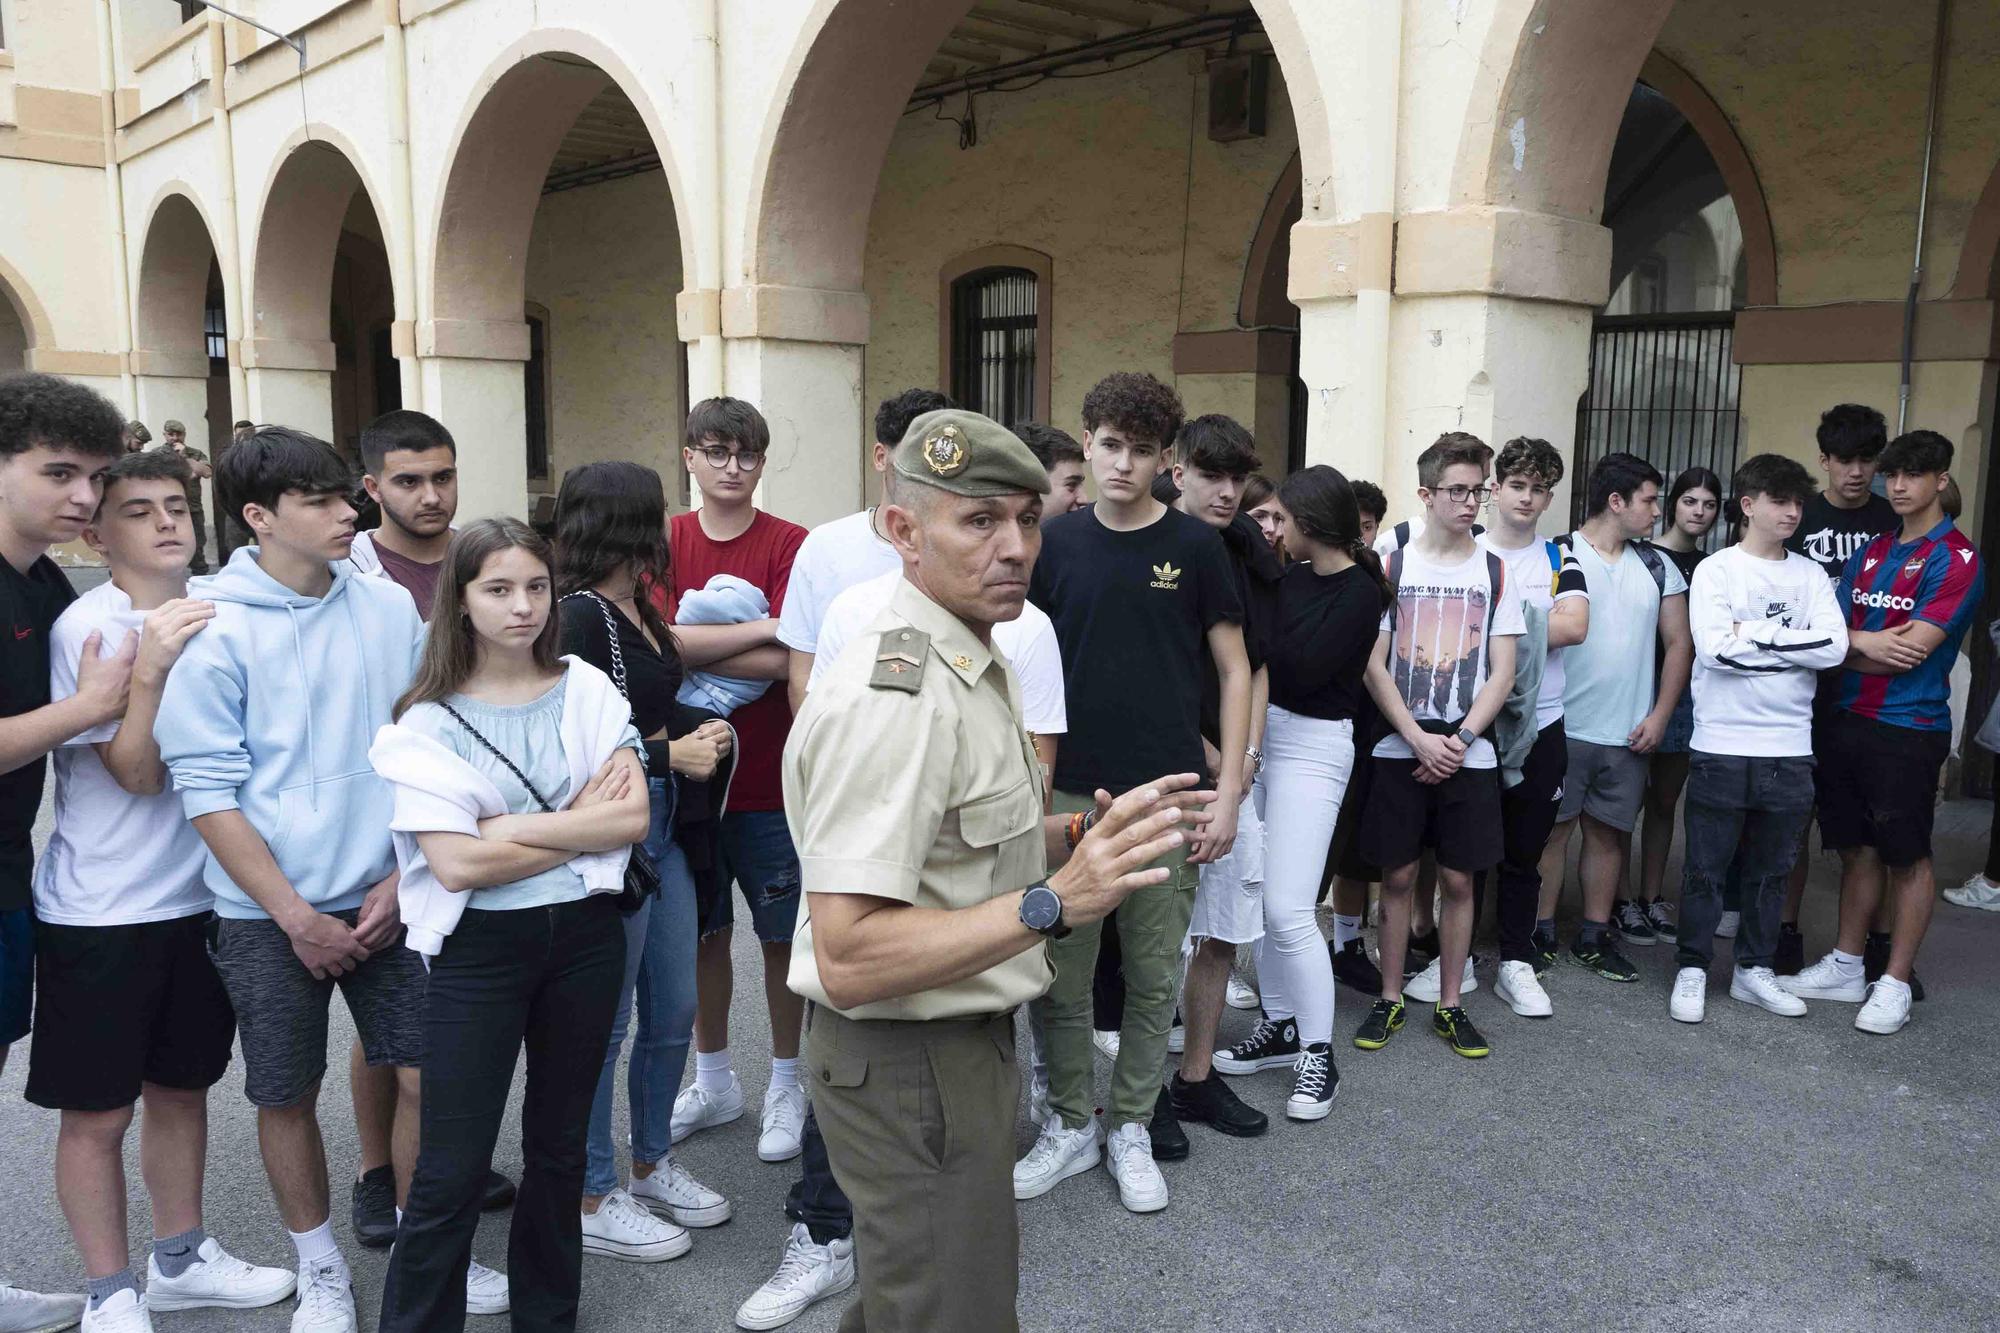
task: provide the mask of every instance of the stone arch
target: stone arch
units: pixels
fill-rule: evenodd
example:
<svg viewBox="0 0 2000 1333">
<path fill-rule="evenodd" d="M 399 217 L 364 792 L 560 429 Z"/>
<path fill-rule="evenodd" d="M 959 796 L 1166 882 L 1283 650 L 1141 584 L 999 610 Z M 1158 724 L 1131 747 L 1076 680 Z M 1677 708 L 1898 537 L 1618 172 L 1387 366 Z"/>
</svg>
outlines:
<svg viewBox="0 0 2000 1333">
<path fill-rule="evenodd" d="M 25 351 L 56 346 L 53 327 L 45 308 L 20 271 L 0 255 L 0 295 L 17 319 L 25 337 Z"/>
<path fill-rule="evenodd" d="M 799 36 L 784 65 L 753 157 L 748 195 L 751 202 L 737 282 L 845 292 L 859 291 L 873 196 L 901 108 L 937 47 L 970 10 L 974 0 L 815 0 L 798 29 Z M 1332 180 L 1332 148 L 1316 72 L 1292 0 L 1253 0 L 1299 116 L 1300 151 L 1307 179 Z M 1331 204 L 1315 192 L 1316 206 Z"/>
<path fill-rule="evenodd" d="M 1297 327 L 1298 312 L 1287 294 L 1291 227 L 1301 219 L 1304 207 L 1301 157 L 1295 153 L 1280 175 L 1269 196 L 1250 245 L 1237 310 L 1238 325 L 1253 328 Z"/>
<path fill-rule="evenodd" d="M 134 358 L 173 364 L 172 372 L 199 379 L 207 375 L 204 316 L 211 272 L 218 262 L 213 230 L 205 210 L 184 183 L 176 181 L 163 186 L 148 208 L 134 299 Z M 154 368 L 134 364 L 141 374 Z M 224 283 L 231 281 L 229 273 L 222 273 Z"/>
<path fill-rule="evenodd" d="M 2000 162 L 1996 164 L 1969 217 L 1953 283 L 1948 294 L 1951 299 L 1977 300 L 1986 299 L 2000 300 Z"/>
<path fill-rule="evenodd" d="M 1756 168 L 1732 121 L 1706 90 L 1684 68 L 1656 50 L 1647 57 L 1639 78 L 1667 98 L 1688 121 L 1720 171 L 1736 211 L 1743 244 L 1742 260 L 1746 270 L 1745 301 L 1753 307 L 1778 304 L 1777 257 L 1770 211 Z"/>
<path fill-rule="evenodd" d="M 687 223 L 681 176 L 660 116 L 632 70 L 602 40 L 571 29 L 542 29 L 511 45 L 481 73 L 448 142 L 446 178 L 430 221 L 432 249 L 426 277 L 428 318 L 434 321 L 467 321 L 519 325 L 523 318 L 529 242 L 549 165 L 580 111 L 609 85 L 616 84 L 640 114 L 666 177 L 685 275 L 695 275 L 694 228 Z"/>
<path fill-rule="evenodd" d="M 358 191 L 366 199 L 384 236 L 389 232 L 378 201 L 383 195 L 368 181 L 363 156 L 343 134 L 316 122 L 292 134 L 276 154 L 259 206 L 245 336 L 264 344 L 328 344 L 332 275 L 343 222 Z"/>
</svg>

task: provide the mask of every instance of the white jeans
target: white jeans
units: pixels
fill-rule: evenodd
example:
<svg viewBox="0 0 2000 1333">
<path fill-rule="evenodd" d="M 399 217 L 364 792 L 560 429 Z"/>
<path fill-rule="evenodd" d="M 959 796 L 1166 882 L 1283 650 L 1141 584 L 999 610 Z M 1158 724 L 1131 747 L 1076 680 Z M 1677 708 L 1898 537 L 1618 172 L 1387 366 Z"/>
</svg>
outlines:
<svg viewBox="0 0 2000 1333">
<path fill-rule="evenodd" d="M 1353 723 L 1304 717 L 1273 705 L 1268 709 L 1263 774 L 1267 838 L 1263 900 L 1266 932 L 1257 953 L 1260 992 L 1266 1014 L 1274 1018 L 1295 1017 L 1302 1045 L 1331 1041 L 1335 1001 L 1331 958 L 1317 925 L 1316 906 L 1331 838 L 1354 762 Z"/>
</svg>

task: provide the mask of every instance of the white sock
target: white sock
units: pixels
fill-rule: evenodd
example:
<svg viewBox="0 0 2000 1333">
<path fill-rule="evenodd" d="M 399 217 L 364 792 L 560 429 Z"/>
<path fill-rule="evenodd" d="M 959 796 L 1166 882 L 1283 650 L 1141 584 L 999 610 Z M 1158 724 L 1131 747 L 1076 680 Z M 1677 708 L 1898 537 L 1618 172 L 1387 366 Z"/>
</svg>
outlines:
<svg viewBox="0 0 2000 1333">
<path fill-rule="evenodd" d="M 1361 918 L 1357 916 L 1335 914 L 1333 918 L 1334 924 L 1334 941 L 1336 949 L 1344 949 L 1349 941 L 1361 935 Z"/>
<path fill-rule="evenodd" d="M 1830 955 L 1841 972 L 1848 975 L 1859 974 L 1864 971 L 1864 960 L 1860 955 L 1850 954 L 1835 948 Z"/>
<path fill-rule="evenodd" d="M 301 1270 L 327 1264 L 336 1264 L 345 1270 L 346 1264 L 335 1239 L 330 1218 L 307 1233 L 288 1232 L 297 1252 Z"/>
<path fill-rule="evenodd" d="M 769 1091 L 799 1088 L 799 1058 L 781 1059 L 774 1057 L 771 1062 L 771 1070 Z"/>
<path fill-rule="evenodd" d="M 704 1052 L 697 1050 L 695 1054 L 696 1070 L 695 1086 L 709 1092 L 722 1092 L 727 1090 L 733 1078 L 732 1062 L 728 1048 L 713 1052 Z"/>
<path fill-rule="evenodd" d="M 404 1210 L 399 1207 L 394 1209 L 397 1225 L 400 1226 L 404 1216 Z"/>
</svg>

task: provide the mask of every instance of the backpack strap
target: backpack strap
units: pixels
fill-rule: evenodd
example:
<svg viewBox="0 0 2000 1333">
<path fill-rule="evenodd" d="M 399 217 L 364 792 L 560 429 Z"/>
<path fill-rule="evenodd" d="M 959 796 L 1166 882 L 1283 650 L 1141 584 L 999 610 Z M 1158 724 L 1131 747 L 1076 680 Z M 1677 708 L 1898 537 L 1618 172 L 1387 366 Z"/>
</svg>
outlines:
<svg viewBox="0 0 2000 1333">
<path fill-rule="evenodd" d="M 1666 594 L 1665 589 L 1666 583 L 1665 558 L 1657 547 L 1649 541 L 1635 541 L 1630 544 L 1651 575 L 1662 600 Z"/>
<path fill-rule="evenodd" d="M 1392 529 L 1398 552 L 1409 543 L 1411 536 L 1411 523 L 1407 519 L 1395 525 Z"/>
<path fill-rule="evenodd" d="M 1488 612 L 1485 631 L 1489 645 L 1497 613 L 1498 604 L 1503 594 L 1506 570 L 1505 564 L 1497 554 L 1487 549 L 1486 560 L 1490 591 Z"/>
<path fill-rule="evenodd" d="M 1404 562 L 1404 548 L 1399 545 L 1390 555 L 1384 565 L 1384 574 L 1390 589 L 1390 597 L 1387 609 L 1391 619 L 1392 626 L 1396 625 L 1396 618 L 1399 605 L 1397 596 Z"/>
</svg>

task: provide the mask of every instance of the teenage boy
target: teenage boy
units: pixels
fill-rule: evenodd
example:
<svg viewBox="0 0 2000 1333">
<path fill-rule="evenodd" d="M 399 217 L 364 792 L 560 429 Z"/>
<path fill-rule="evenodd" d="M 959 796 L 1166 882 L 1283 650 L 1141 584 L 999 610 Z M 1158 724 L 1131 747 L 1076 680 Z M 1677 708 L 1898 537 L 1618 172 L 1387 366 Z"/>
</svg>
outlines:
<svg viewBox="0 0 2000 1333">
<path fill-rule="evenodd" d="M 1419 456 L 1417 498 L 1425 512 L 1421 531 L 1391 557 L 1387 572 L 1397 598 L 1385 612 L 1365 678 L 1388 731 L 1372 750 L 1376 763 L 1360 836 L 1363 857 L 1382 868 L 1381 993 L 1354 1037 L 1360 1049 L 1379 1050 L 1405 1022 L 1402 967 L 1419 860 L 1432 847 L 1442 905 L 1438 920 L 1440 972 L 1432 1029 L 1464 1057 L 1481 1059 L 1491 1050 L 1461 1005 L 1463 974 L 1470 954 L 1473 875 L 1490 869 L 1503 855 L 1497 751 L 1486 733 L 1512 688 L 1517 642 L 1525 628 L 1519 595 L 1504 560 L 1481 547 L 1473 536 L 1474 520 L 1489 496 L 1490 447 L 1467 432 L 1448 432 Z"/>
<path fill-rule="evenodd" d="M 769 425 L 753 404 L 727 397 L 704 400 L 689 414 L 682 458 L 701 496 L 701 508 L 670 520 L 671 588 L 661 589 L 665 619 L 674 624 L 680 598 L 720 574 L 741 578 L 764 593 L 773 617 L 739 624 L 675 626 L 683 665 L 728 676 L 786 682 L 790 673 L 787 649 L 775 640 L 793 566 L 807 530 L 755 508 L 754 491 L 770 445 Z M 762 1110 L 758 1154 L 765 1161 L 785 1161 L 801 1153 L 806 1104 L 798 1073 L 804 1002 L 786 986 L 800 891 L 800 869 L 784 816 L 779 766 L 792 715 L 785 691 L 771 690 L 730 716 L 740 747 L 727 811 L 721 822 L 722 881 L 737 883 L 762 948 L 766 1002 L 772 1033 L 772 1065 Z M 725 889 L 700 927 L 697 961 L 696 1080 L 675 1100 L 671 1140 L 740 1118 L 746 1102 L 728 1050 L 733 899 Z"/>
<path fill-rule="evenodd" d="M 410 592 L 424 621 L 429 620 L 444 556 L 453 534 L 458 495 L 455 441 L 441 422 L 419 411 L 397 410 L 379 416 L 362 431 L 359 443 L 364 467 L 363 486 L 382 511 L 380 528 L 356 534 L 349 558 L 357 571 L 386 577 Z"/>
<path fill-rule="evenodd" d="M 188 445 L 186 426 L 180 420 L 170 419 L 163 424 L 163 442 L 159 448 L 184 458 L 190 465 L 194 479 L 190 489 L 190 513 L 193 525 L 191 573 L 205 576 L 209 571 L 205 548 L 207 527 L 202 497 L 202 482 L 214 474 L 206 452 Z"/>
<path fill-rule="evenodd" d="M 1149 374 L 1120 372 L 1100 380 L 1083 401 L 1084 449 L 1099 499 L 1047 525 L 1028 595 L 1053 618 L 1061 645 L 1070 725 L 1054 768 L 1053 810 L 1065 814 L 1091 810 L 1097 789 L 1124 791 L 1151 773 L 1205 770 L 1201 711 L 1204 671 L 1211 663 L 1219 682 L 1218 794 L 1211 823 L 1163 862 L 1172 876 L 1125 899 L 1118 921 L 1127 996 L 1106 1117 L 1108 1140 L 1102 1148 L 1093 1122 L 1091 992 L 1101 930 L 1094 922 L 1049 945 L 1056 973 L 1046 1008 L 1050 1114 L 1035 1145 L 1014 1167 L 1016 1198 L 1035 1198 L 1105 1158 L 1125 1207 L 1134 1212 L 1158 1211 L 1169 1203 L 1147 1126 L 1158 1108 L 1182 946 L 1193 910 L 1198 868 L 1227 856 L 1236 838 L 1238 806 L 1246 788 L 1251 676 L 1242 627 L 1243 611 L 1223 541 L 1209 525 L 1154 498 L 1151 488 L 1185 416 L 1177 394 Z"/>
<path fill-rule="evenodd" d="M 1689 619 L 1696 652 L 1693 679 L 1694 718 L 1685 814 L 1686 849 L 1676 976 L 1669 1002 L 1670 1017 L 1689 1024 L 1703 1020 L 1714 935 L 1732 865 L 1743 895 L 1730 997 L 1783 1016 L 1803 1016 L 1805 1004 L 1781 987 L 1770 966 L 1786 880 L 1811 813 L 1813 700 L 1819 671 L 1839 664 L 1848 652 L 1848 633 L 1831 585 L 1811 558 L 1786 549 L 1812 496 L 1811 478 L 1797 461 L 1766 453 L 1744 462 L 1733 477 L 1730 503 L 1738 509 L 1742 540 L 1699 564 L 1689 593 Z"/>
<path fill-rule="evenodd" d="M 1039 423 L 1029 423 L 1022 426 L 1018 433 L 1047 473 L 1051 490 L 1045 501 L 1043 516 L 1045 522 L 1082 506 L 1087 500 L 1084 488 L 1087 472 L 1083 447 L 1065 432 L 1053 426 Z"/>
<path fill-rule="evenodd" d="M 94 726 L 55 751 L 55 825 L 34 879 L 40 991 L 26 1094 L 29 1102 L 61 1112 L 56 1154 L 56 1189 L 88 1279 L 83 1329 L 146 1333 L 154 1310 L 263 1307 L 291 1296 L 296 1282 L 290 1269 L 253 1267 L 229 1255 L 202 1228 L 207 1093 L 230 1064 L 235 1014 L 205 951 L 206 922 L 213 896 L 203 883 L 204 849 L 167 786 L 153 731 L 167 674 L 184 646 L 215 614 L 211 603 L 186 598 L 187 571 L 195 540 L 190 494 L 198 484 L 186 458 L 165 449 L 125 455 L 107 473 L 99 511 L 83 539 L 109 563 L 110 580 L 81 596 L 61 615 L 50 636 L 52 699 L 74 697 L 85 652 L 107 654 L 136 632 L 140 642 L 125 718 Z M 154 1237 L 143 1293 L 130 1261 L 123 1147 L 136 1104 L 142 1101 L 141 1148 Z"/>
<path fill-rule="evenodd" d="M 1780 983 L 1796 996 L 1863 1002 L 1854 1025 L 1863 1031 L 1890 1035 L 1909 1021 L 1914 960 L 1929 922 L 1935 896 L 1931 836 L 1938 776 L 1951 748 L 1950 672 L 1984 589 L 1978 551 L 1943 512 L 1941 497 L 1954 452 L 1950 441 L 1922 429 L 1900 436 L 1882 451 L 1879 469 L 1901 526 L 1874 539 L 1848 559 L 1838 590 L 1851 641 L 1835 690 L 1836 715 L 1828 726 L 1819 787 L 1823 841 L 1842 855 L 1842 882 L 1838 943 L 1822 960 Z M 1891 944 L 1884 971 L 1873 983 L 1865 983 L 1864 936 L 1885 893 L 1893 911 Z"/>
<path fill-rule="evenodd" d="M 317 1116 L 332 992 L 340 988 L 371 1065 L 396 1067 L 399 1096 L 393 1142 L 397 1197 L 405 1195 L 418 1140 L 425 972 L 418 954 L 402 946 L 395 860 L 389 837 L 391 793 L 369 765 L 366 751 L 416 667 L 422 624 L 410 595 L 386 580 L 358 576 L 346 565 L 354 532 L 351 474 L 329 444 L 287 427 L 266 427 L 229 450 L 219 471 L 222 494 L 255 539 L 193 592 L 215 604 L 215 618 L 187 645 L 168 679 L 154 732 L 186 814 L 209 851 L 203 874 L 215 901 L 209 950 L 237 1015 L 248 1099 L 258 1108 L 259 1142 L 278 1209 L 297 1249 L 299 1301 L 294 1333 L 343 1333 L 356 1327 L 350 1273 L 332 1233 L 326 1161 Z M 506 1308 L 505 1279 L 475 1263 L 468 1274 L 468 1310 L 489 1314 Z"/>
<path fill-rule="evenodd" d="M 1538 961 L 1554 957 L 1554 914 L 1563 883 L 1562 867 L 1573 832 L 1581 821 L 1584 847 L 1579 866 L 1585 909 L 1569 954 L 1572 962 L 1611 981 L 1634 982 L 1638 971 L 1612 943 L 1612 913 L 1626 874 L 1631 834 L 1642 806 L 1651 755 L 1690 676 L 1693 651 L 1688 629 L 1686 583 L 1678 568 L 1645 540 L 1658 521 L 1663 478 L 1651 465 L 1631 454 L 1615 452 L 1598 461 L 1588 480 L 1586 521 L 1579 530 L 1558 540 L 1579 562 L 1593 602 L 1588 637 L 1564 652 L 1564 718 L 1568 755 L 1557 825 L 1546 851 L 1537 939 Z M 1627 904 L 1638 919 L 1627 941 L 1649 944 L 1656 938 L 1636 904 Z M 1655 643 L 1665 646 L 1655 682 Z"/>
<path fill-rule="evenodd" d="M 100 656 L 101 641 L 89 641 L 74 695 L 51 703 L 49 633 L 76 593 L 46 551 L 52 545 L 77 539 L 96 513 L 106 470 L 123 452 L 123 422 L 109 402 L 89 389 L 51 375 L 31 373 L 0 377 L 0 608 L 13 632 L 0 635 L 0 910 L 0 1068 L 10 1046 L 30 1032 L 34 986 L 35 924 L 32 908 L 33 830 L 43 793 L 47 755 L 72 736 L 115 719 L 124 712 L 137 641 L 132 635 L 113 642 L 113 656 Z M 68 1328 L 84 1314 L 83 1298 L 30 1292 L 0 1281 L 0 1329 Z"/>
<path fill-rule="evenodd" d="M 1379 537 L 1380 527 L 1387 513 L 1387 500 L 1382 488 L 1369 480 L 1353 481 L 1352 486 L 1360 513 L 1360 537 L 1363 544 L 1373 548 Z"/>
<path fill-rule="evenodd" d="M 1251 674 L 1243 795 L 1239 804 L 1236 842 L 1228 855 L 1199 867 L 1182 1010 L 1185 1016 L 1184 1059 L 1167 1086 L 1172 1117 L 1202 1122 L 1232 1137 L 1253 1137 L 1268 1130 L 1268 1115 L 1244 1104 L 1224 1079 L 1214 1076 L 1215 1039 L 1238 946 L 1257 946 L 1265 937 L 1262 889 L 1265 833 L 1249 788 L 1259 767 L 1269 687 L 1262 637 L 1277 621 L 1277 594 L 1283 571 L 1255 521 L 1239 511 L 1244 484 L 1260 463 L 1250 431 L 1228 416 L 1206 415 L 1189 420 L 1179 431 L 1172 479 L 1180 495 L 1174 507 L 1212 527 L 1222 537 L 1237 598 L 1245 610 L 1242 633 Z M 1201 733 L 1208 774 L 1220 772 L 1223 708 L 1220 677 L 1210 657 L 1202 672 Z M 1288 1054 L 1295 1063 L 1301 1053 L 1293 1012 L 1273 1013 L 1250 1057 L 1259 1069 Z M 1154 1133 L 1173 1138 L 1178 1129 L 1156 1116 Z"/>
<path fill-rule="evenodd" d="M 1587 582 L 1575 553 L 1539 536 L 1537 527 L 1566 471 L 1560 455 L 1547 441 L 1524 437 L 1508 441 L 1495 460 L 1491 526 L 1478 542 L 1505 562 L 1510 583 L 1545 622 L 1546 649 L 1534 709 L 1535 739 L 1519 769 L 1519 781 L 1503 789 L 1500 802 L 1503 850 L 1497 873 L 1496 917 L 1501 957 L 1494 993 L 1523 1017 L 1550 1017 L 1553 1006 L 1538 977 L 1532 939 L 1541 897 L 1540 861 L 1556 820 L 1568 763 L 1568 744 L 1564 726 L 1565 658 L 1590 632 L 1591 603 Z"/>
<path fill-rule="evenodd" d="M 1822 414 L 1816 432 L 1820 464 L 1827 485 L 1809 500 L 1802 520 L 1786 547 L 1814 561 L 1833 585 L 1838 583 L 1848 558 L 1874 538 L 1897 527 L 1900 522 L 1887 499 L 1872 490 L 1880 455 L 1888 442 L 1884 415 L 1870 406 L 1839 403 Z M 1773 964 L 1778 975 L 1795 975 L 1804 964 L 1804 948 L 1799 923 L 1810 862 L 1807 854 L 1807 828 L 1790 878 Z M 1814 715 L 1814 752 L 1823 756 L 1826 750 L 1826 730 L 1836 711 L 1834 697 L 1837 673 L 1822 674 Z M 1888 950 L 1885 915 L 1867 937 L 1871 977 L 1879 974 Z M 1815 772 L 1815 783 L 1823 781 L 1824 758 Z"/>
</svg>

